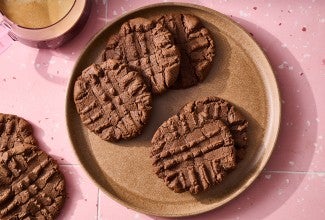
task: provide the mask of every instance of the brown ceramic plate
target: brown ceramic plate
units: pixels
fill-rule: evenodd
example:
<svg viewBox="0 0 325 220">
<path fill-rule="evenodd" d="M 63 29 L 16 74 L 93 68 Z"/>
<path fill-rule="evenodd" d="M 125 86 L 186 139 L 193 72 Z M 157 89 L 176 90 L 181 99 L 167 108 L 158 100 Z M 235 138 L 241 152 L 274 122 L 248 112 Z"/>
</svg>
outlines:
<svg viewBox="0 0 325 220">
<path fill-rule="evenodd" d="M 67 94 L 66 109 L 67 124 L 71 141 L 75 151 L 81 163 L 89 175 L 106 194 L 129 208 L 148 214 L 160 216 L 186 216 L 198 214 L 211 210 L 228 202 L 245 190 L 256 178 L 262 170 L 270 156 L 275 144 L 279 128 L 280 118 L 280 101 L 278 89 L 272 68 L 261 49 L 251 37 L 240 27 L 226 16 L 210 9 L 194 5 L 174 3 L 152 5 L 138 9 L 117 19 L 104 28 L 89 44 L 79 58 L 73 71 Z M 73 90 L 74 82 L 84 68 L 97 60 L 109 36 L 118 30 L 121 24 L 128 19 L 139 16 L 148 17 L 170 12 L 195 14 L 214 35 L 217 49 L 216 58 L 212 70 L 203 83 L 186 90 L 174 90 L 155 98 L 151 120 L 141 136 L 135 139 L 120 142 L 116 144 L 104 141 L 86 129 L 82 124 L 76 111 L 73 99 Z M 150 141 L 156 129 L 168 118 L 174 114 L 186 103 L 203 97 L 212 95 L 221 97 L 235 103 L 247 118 L 249 122 L 249 145 L 248 152 L 244 160 L 240 162 L 238 167 L 226 178 L 224 182 L 208 192 L 195 196 L 188 193 L 177 194 L 173 192 L 164 185 L 163 181 L 154 174 L 149 155 Z"/>
</svg>

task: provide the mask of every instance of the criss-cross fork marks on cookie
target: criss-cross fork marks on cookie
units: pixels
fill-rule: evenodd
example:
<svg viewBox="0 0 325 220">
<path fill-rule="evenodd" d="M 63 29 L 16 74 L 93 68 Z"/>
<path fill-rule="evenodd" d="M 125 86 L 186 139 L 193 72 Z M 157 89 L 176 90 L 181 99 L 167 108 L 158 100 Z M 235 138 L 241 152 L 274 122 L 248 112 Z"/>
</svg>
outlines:
<svg viewBox="0 0 325 220">
<path fill-rule="evenodd" d="M 138 72 L 131 70 L 126 64 L 110 59 L 100 65 L 94 64 L 86 69 L 78 79 L 75 84 L 74 91 L 74 100 L 82 121 L 89 129 L 98 135 L 104 140 L 115 141 L 122 139 L 128 139 L 141 133 L 143 127 L 147 122 L 151 109 L 151 103 L 152 101 L 151 94 Z"/>
<path fill-rule="evenodd" d="M 175 45 L 179 48 L 181 56 L 180 68 L 178 77 L 172 88 L 179 89 L 187 88 L 195 85 L 204 80 L 208 74 L 211 68 L 215 54 L 215 44 L 212 36 L 206 27 L 205 28 L 199 18 L 193 15 L 187 14 L 167 14 L 162 16 L 159 16 L 153 20 L 161 24 L 172 33 Z"/>
<path fill-rule="evenodd" d="M 182 113 L 172 117 L 162 124 L 155 134 L 152 140 L 153 147 L 151 152 L 156 174 L 165 181 L 167 186 L 176 192 L 180 192 L 189 191 L 194 194 L 207 190 L 212 186 L 222 181 L 227 172 L 235 167 L 236 164 L 234 142 L 230 132 L 226 125 L 221 120 L 207 121 L 203 121 L 199 119 L 198 115 L 191 113 Z"/>
<path fill-rule="evenodd" d="M 65 185 L 64 178 L 60 172 L 57 164 L 45 153 L 37 147 L 35 138 L 33 137 L 31 125 L 23 119 L 13 115 L 0 114 L 0 219 L 29 219 L 33 218 L 40 219 L 54 219 L 58 214 L 63 205 L 65 198 Z"/>
<path fill-rule="evenodd" d="M 58 214 L 62 206 L 65 199 L 65 186 L 64 179 L 60 172 L 59 172 L 57 164 L 48 156 L 36 146 L 25 144 L 20 144 L 5 152 L 0 152 L 0 219 L 9 219 L 13 218 L 22 219 L 29 217 L 34 217 L 40 219 L 54 219 Z"/>
<path fill-rule="evenodd" d="M 160 24 L 156 24 L 149 20 L 144 18 L 135 18 L 124 23 L 121 27 L 119 33 L 112 36 L 109 39 L 102 57 L 103 62 L 104 61 L 111 58 L 122 61 L 135 68 L 141 73 L 149 87 L 151 88 L 152 92 L 157 94 L 165 92 L 168 88 L 172 86 L 176 80 L 179 72 L 180 60 L 180 53 L 178 49 L 174 44 L 173 39 L 170 32 Z"/>
<path fill-rule="evenodd" d="M 181 110 L 181 112 L 192 112 L 199 116 L 203 120 L 222 120 L 229 128 L 232 135 L 234 139 L 235 146 L 237 151 L 237 159 L 241 160 L 244 156 L 247 147 L 248 141 L 247 133 L 248 123 L 244 116 L 231 104 L 227 101 L 217 97 L 208 97 L 201 100 L 197 100 L 189 103 L 184 106 Z"/>
</svg>

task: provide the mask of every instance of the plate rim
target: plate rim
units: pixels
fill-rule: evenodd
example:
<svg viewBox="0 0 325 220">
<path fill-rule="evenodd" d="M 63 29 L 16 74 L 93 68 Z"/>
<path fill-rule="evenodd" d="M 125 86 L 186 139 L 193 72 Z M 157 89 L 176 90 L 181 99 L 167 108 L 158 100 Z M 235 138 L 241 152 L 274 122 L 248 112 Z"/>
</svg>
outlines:
<svg viewBox="0 0 325 220">
<path fill-rule="evenodd" d="M 117 17 L 108 22 L 95 34 L 90 39 L 76 60 L 71 72 L 75 72 L 78 64 L 87 50 L 105 30 L 115 23 L 118 22 L 126 17 L 143 10 L 147 10 L 152 8 L 173 6 L 189 8 L 193 8 L 209 12 L 209 13 L 216 14 L 234 25 L 242 31 L 255 45 L 261 53 L 267 64 L 273 74 L 268 77 L 272 78 L 272 82 L 268 82 L 268 83 L 274 92 L 271 99 L 267 98 L 268 101 L 274 101 L 269 104 L 275 109 L 267 114 L 269 119 L 270 113 L 274 113 L 270 126 L 268 126 L 274 130 L 268 140 L 268 145 L 272 145 L 272 149 L 262 159 L 257 165 L 253 175 L 247 175 L 247 178 L 243 185 L 229 196 L 221 203 L 205 209 L 202 209 L 198 212 L 189 212 L 186 214 L 170 214 L 166 213 L 162 214 L 158 214 L 145 209 L 130 205 L 129 203 L 109 192 L 94 179 L 85 167 L 79 157 L 77 150 L 76 150 L 72 140 L 72 135 L 69 126 L 68 102 L 70 101 L 73 94 L 74 81 L 72 79 L 73 74 L 71 74 L 67 87 L 65 101 L 65 110 L 66 128 L 68 132 L 69 141 L 75 155 L 84 172 L 101 191 L 110 198 L 122 205 L 133 210 L 144 214 L 161 217 L 182 217 L 199 215 L 223 206 L 236 198 L 250 187 L 254 181 L 258 178 L 269 160 L 274 150 L 279 134 L 281 122 L 281 97 L 279 87 L 275 76 L 275 72 L 271 65 L 270 60 L 266 55 L 259 43 L 240 25 L 226 15 L 214 9 L 204 6 L 190 3 L 174 2 L 165 2 L 161 3 L 155 3 L 140 7 L 139 7 Z"/>
</svg>

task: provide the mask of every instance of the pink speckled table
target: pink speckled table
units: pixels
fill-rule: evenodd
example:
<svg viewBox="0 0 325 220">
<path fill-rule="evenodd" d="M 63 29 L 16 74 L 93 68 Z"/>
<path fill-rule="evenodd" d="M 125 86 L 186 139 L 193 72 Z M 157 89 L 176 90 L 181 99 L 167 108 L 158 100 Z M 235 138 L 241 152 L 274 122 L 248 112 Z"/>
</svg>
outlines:
<svg viewBox="0 0 325 220">
<path fill-rule="evenodd" d="M 214 9 L 227 15 L 248 30 L 267 54 L 275 71 L 282 97 L 282 125 L 276 149 L 265 169 L 251 187 L 234 200 L 222 207 L 208 213 L 187 219 L 324 219 L 325 211 L 325 98 L 325 2 L 321 0 L 301 1 L 292 0 L 276 1 L 253 1 L 245 2 L 221 0 L 189 0 L 184 2 L 199 4 Z M 58 161 L 67 181 L 68 198 L 59 219 L 163 219 L 142 214 L 123 207 L 108 197 L 96 187 L 84 172 L 74 154 L 68 138 L 65 119 L 65 98 L 67 86 L 71 71 L 76 59 L 91 37 L 108 22 L 126 12 L 148 4 L 162 2 L 155 0 L 141 0 L 137 1 L 125 0 L 95 0 L 90 17 L 83 31 L 69 43 L 56 50 L 40 50 L 28 47 L 16 42 L 0 54 L 0 112 L 15 114 L 23 117 L 32 123 L 41 148 L 50 154 Z M 0 34 L 0 38 L 6 38 Z"/>
</svg>

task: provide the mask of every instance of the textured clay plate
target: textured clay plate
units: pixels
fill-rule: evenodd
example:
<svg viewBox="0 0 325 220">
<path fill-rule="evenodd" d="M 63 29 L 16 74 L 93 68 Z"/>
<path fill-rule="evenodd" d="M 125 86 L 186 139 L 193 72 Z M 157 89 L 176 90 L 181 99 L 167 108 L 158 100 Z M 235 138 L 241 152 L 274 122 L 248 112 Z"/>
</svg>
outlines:
<svg viewBox="0 0 325 220">
<path fill-rule="evenodd" d="M 262 170 L 270 156 L 274 147 L 279 128 L 280 114 L 280 106 L 278 89 L 271 66 L 262 51 L 252 38 L 239 26 L 224 15 L 210 9 L 187 4 L 168 3 L 153 5 L 139 9 L 123 16 L 111 23 L 95 36 L 81 55 L 74 68 L 68 90 L 66 106 L 67 124 L 71 141 L 79 160 L 89 175 L 99 187 L 111 197 L 127 207 L 145 213 L 160 216 L 186 216 L 198 214 L 211 210 L 228 202 L 237 196 L 249 186 Z M 148 17 L 170 12 L 181 13 L 188 13 L 198 16 L 212 33 L 216 44 L 216 58 L 211 72 L 203 83 L 189 89 L 184 90 L 170 91 L 154 99 L 153 111 L 148 125 L 141 136 L 135 139 L 120 142 L 115 144 L 104 141 L 83 127 L 73 101 L 73 87 L 76 79 L 85 67 L 96 61 L 104 48 L 107 38 L 118 30 L 121 24 L 128 19 L 139 16 Z M 249 147 L 245 159 L 239 163 L 238 167 L 228 175 L 224 182 L 213 189 L 200 195 L 194 196 L 189 193 L 178 194 L 173 192 L 153 173 L 152 162 L 149 156 L 150 141 L 156 129 L 168 118 L 173 115 L 186 103 L 201 98 L 212 95 L 221 97 L 230 101 L 236 105 L 246 117 L 249 123 Z"/>
</svg>

